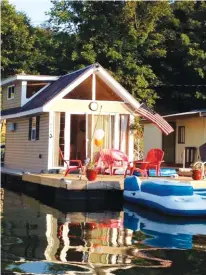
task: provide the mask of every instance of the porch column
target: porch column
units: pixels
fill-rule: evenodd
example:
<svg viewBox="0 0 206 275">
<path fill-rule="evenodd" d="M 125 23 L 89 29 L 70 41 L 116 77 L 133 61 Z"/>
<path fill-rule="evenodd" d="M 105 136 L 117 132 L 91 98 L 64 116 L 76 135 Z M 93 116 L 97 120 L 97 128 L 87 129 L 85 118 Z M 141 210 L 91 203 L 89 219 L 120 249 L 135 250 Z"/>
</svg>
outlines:
<svg viewBox="0 0 206 275">
<path fill-rule="evenodd" d="M 55 112 L 54 121 L 54 150 L 53 165 L 54 167 L 58 167 L 59 165 L 59 145 L 60 129 L 60 112 Z"/>
<path fill-rule="evenodd" d="M 131 130 L 130 132 L 130 125 L 134 123 L 134 116 L 132 115 L 130 115 L 129 122 L 129 128 L 128 132 L 129 130 L 128 137 L 128 155 L 129 161 L 133 161 L 134 159 L 134 134 L 133 134 Z"/>
<path fill-rule="evenodd" d="M 65 114 L 65 124 L 64 139 L 65 143 L 64 144 L 64 159 L 69 160 L 70 158 L 70 132 L 71 118 L 71 114 L 67 112 Z M 63 165 L 66 166 L 66 164 Z"/>
<path fill-rule="evenodd" d="M 25 104 L 30 100 L 26 98 L 27 88 L 27 81 L 22 81 L 21 86 L 22 84 L 21 90 L 22 88 L 21 93 L 21 106 L 25 105 Z"/>
<path fill-rule="evenodd" d="M 91 160 L 93 160 L 93 142 L 94 138 L 93 140 L 94 128 L 94 116 L 92 113 L 91 118 L 91 135 L 90 144 L 90 148 Z"/>
<path fill-rule="evenodd" d="M 119 149 L 119 144 L 120 128 L 120 124 L 119 126 L 120 122 L 120 118 L 119 114 L 115 114 L 114 127 L 114 149 Z"/>
<path fill-rule="evenodd" d="M 96 76 L 93 72 L 92 77 L 92 101 L 95 101 L 96 99 Z"/>
<path fill-rule="evenodd" d="M 52 169 L 53 165 L 53 160 L 54 144 L 54 113 L 55 112 L 51 111 L 49 113 L 49 132 L 48 149 L 48 170 L 51 169 Z"/>
<path fill-rule="evenodd" d="M 89 146 L 88 131 L 88 125 L 89 121 L 88 123 L 89 116 L 88 118 L 88 113 L 86 113 L 86 134 L 85 143 L 86 141 L 85 147 L 86 153 L 85 151 L 86 155 L 86 159 L 88 156 L 88 152 L 89 154 L 88 150 Z"/>
</svg>

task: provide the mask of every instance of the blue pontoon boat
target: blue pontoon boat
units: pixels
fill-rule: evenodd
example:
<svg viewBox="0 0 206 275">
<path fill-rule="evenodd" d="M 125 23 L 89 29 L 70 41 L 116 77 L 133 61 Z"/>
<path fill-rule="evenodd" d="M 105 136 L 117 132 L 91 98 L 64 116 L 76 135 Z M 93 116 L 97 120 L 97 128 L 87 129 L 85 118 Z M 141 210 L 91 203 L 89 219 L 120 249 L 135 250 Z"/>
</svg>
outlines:
<svg viewBox="0 0 206 275">
<path fill-rule="evenodd" d="M 139 204 L 144 206 L 149 207 L 162 212 L 166 214 L 178 216 L 206 216 L 206 196 L 202 196 L 194 192 L 193 188 L 191 184 L 186 182 L 181 182 L 169 180 L 149 180 L 141 181 L 138 177 L 134 176 L 129 177 L 125 178 L 124 185 L 124 199 L 132 203 Z"/>
</svg>

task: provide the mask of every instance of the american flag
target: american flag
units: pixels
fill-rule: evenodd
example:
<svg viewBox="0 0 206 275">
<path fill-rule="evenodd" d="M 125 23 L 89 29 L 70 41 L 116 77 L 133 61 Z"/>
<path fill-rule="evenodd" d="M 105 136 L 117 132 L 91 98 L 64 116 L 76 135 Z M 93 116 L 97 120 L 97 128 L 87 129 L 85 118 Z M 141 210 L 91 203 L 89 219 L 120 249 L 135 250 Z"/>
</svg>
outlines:
<svg viewBox="0 0 206 275">
<path fill-rule="evenodd" d="M 174 130 L 166 120 L 153 110 L 144 104 L 144 103 L 140 105 L 140 107 L 135 111 L 139 114 L 145 118 L 156 124 L 159 129 L 165 134 L 167 135 L 174 131 Z"/>
</svg>

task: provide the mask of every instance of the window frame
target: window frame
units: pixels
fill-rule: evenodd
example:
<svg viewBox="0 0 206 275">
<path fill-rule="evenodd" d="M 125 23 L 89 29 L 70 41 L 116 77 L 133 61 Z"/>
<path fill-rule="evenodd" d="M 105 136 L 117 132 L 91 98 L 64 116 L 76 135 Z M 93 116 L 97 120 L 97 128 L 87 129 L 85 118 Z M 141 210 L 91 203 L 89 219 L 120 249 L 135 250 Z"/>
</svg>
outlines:
<svg viewBox="0 0 206 275">
<path fill-rule="evenodd" d="M 39 140 L 40 126 L 40 116 L 33 116 L 29 118 L 29 127 L 28 140 L 33 141 Z"/>
<path fill-rule="evenodd" d="M 185 144 L 185 126 L 178 126 L 178 144 Z"/>
<path fill-rule="evenodd" d="M 36 139 L 37 125 L 37 117 L 35 116 L 32 117 L 31 126 L 31 141 L 35 141 Z M 34 138 L 32 134 L 35 133 Z"/>
<path fill-rule="evenodd" d="M 15 98 L 15 85 L 9 85 L 11 86 L 7 86 L 7 100 L 11 100 Z M 13 97 L 9 97 L 9 88 L 12 88 L 12 86 L 14 90 L 13 95 Z"/>
</svg>

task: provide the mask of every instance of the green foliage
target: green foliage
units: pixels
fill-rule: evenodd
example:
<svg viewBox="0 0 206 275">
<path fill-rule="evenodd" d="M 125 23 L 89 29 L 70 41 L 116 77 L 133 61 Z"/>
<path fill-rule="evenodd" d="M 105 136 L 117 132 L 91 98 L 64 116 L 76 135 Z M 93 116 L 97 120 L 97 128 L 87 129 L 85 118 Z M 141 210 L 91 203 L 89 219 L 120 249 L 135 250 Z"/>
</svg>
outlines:
<svg viewBox="0 0 206 275">
<path fill-rule="evenodd" d="M 81 68 L 92 63 L 98 62 L 112 74 L 137 100 L 146 102 L 150 106 L 156 106 L 160 112 L 183 111 L 205 106 L 206 90 L 204 86 L 190 86 L 206 84 L 206 3 L 202 1 L 176 1 L 172 2 L 168 1 L 86 1 L 52 0 L 53 6 L 49 13 L 51 19 L 42 27 L 33 27 L 25 14 L 16 11 L 14 7 L 6 0 L 2 0 L 2 61 L 3 77 L 23 71 L 27 73 L 54 74 L 64 74 L 75 69 Z M 185 84 L 190 85 L 189 87 L 176 86 Z"/>
<path fill-rule="evenodd" d="M 1 27 L 2 49 L 2 60 L 1 58 L 2 66 L 2 77 L 7 76 L 16 73 L 20 72 L 23 70 L 30 72 L 31 70 L 31 63 L 29 57 L 31 53 L 32 48 L 34 39 L 33 34 L 33 30 L 31 27 L 29 20 L 26 15 L 20 12 L 16 12 L 14 7 L 9 4 L 7 0 L 3 0 L 1 4 L 1 10 L 2 22 Z"/>
</svg>

